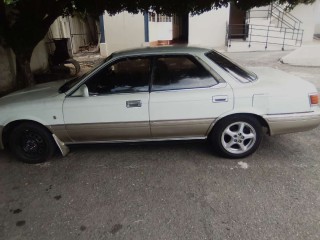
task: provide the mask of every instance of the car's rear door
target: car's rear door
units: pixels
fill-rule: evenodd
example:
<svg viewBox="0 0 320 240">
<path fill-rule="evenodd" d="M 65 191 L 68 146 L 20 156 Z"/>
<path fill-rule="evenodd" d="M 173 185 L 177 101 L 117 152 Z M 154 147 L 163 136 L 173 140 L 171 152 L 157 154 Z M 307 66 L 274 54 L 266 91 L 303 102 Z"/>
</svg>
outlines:
<svg viewBox="0 0 320 240">
<path fill-rule="evenodd" d="M 123 58 L 112 63 L 96 73 L 85 83 L 89 91 L 89 97 L 82 97 L 72 96 L 66 97 L 63 107 L 65 126 L 68 133 L 71 139 L 76 142 L 109 141 L 140 139 L 150 138 L 149 113 L 148 105 L 149 101 L 149 86 L 151 67 L 151 59 L 144 57 L 136 57 L 134 58 Z"/>
<path fill-rule="evenodd" d="M 190 55 L 173 55 L 169 56 L 158 56 L 154 61 L 153 81 L 150 96 L 150 123 L 152 136 L 155 138 L 205 138 L 208 131 L 215 119 L 225 112 L 232 110 L 233 106 L 233 92 L 229 85 L 220 82 L 208 68 L 195 57 Z"/>
</svg>

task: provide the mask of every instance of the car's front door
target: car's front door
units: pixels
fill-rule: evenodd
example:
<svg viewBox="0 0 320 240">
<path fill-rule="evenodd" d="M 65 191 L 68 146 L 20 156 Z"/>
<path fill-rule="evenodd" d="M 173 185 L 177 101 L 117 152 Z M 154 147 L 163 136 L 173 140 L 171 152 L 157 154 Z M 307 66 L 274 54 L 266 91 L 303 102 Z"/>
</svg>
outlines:
<svg viewBox="0 0 320 240">
<path fill-rule="evenodd" d="M 89 92 L 89 96 L 72 96 L 66 97 L 63 107 L 65 126 L 68 133 L 71 139 L 76 142 L 105 141 L 110 141 L 140 139 L 150 138 L 149 113 L 149 84 L 151 68 L 151 60 L 148 58 L 126 58 L 115 61 L 93 75 L 85 84 Z"/>
<path fill-rule="evenodd" d="M 232 110 L 233 106 L 233 93 L 231 88 L 225 83 L 218 82 L 218 76 L 202 65 L 195 57 L 186 55 L 178 56 L 160 56 L 155 59 L 155 67 L 153 75 L 153 82 L 150 97 L 150 117 L 151 133 L 154 138 L 205 138 L 207 133 L 215 119 L 225 112 Z"/>
</svg>

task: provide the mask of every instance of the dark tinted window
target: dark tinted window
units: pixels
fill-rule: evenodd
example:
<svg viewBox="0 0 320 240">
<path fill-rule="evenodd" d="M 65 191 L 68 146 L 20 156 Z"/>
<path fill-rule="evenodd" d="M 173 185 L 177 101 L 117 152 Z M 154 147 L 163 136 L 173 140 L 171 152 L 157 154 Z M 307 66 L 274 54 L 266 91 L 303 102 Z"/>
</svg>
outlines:
<svg viewBox="0 0 320 240">
<path fill-rule="evenodd" d="M 148 58 L 135 58 L 133 59 L 123 59 L 112 64 L 103 69 L 97 73 L 86 83 L 88 87 L 90 95 L 100 95 L 116 93 L 124 93 L 143 92 L 149 90 L 150 63 L 150 61 Z"/>
<path fill-rule="evenodd" d="M 257 78 L 256 74 L 255 74 L 236 64 L 227 58 L 214 51 L 212 51 L 205 54 L 211 60 L 222 68 L 234 77 L 240 81 L 245 83 L 255 81 Z"/>
<path fill-rule="evenodd" d="M 103 60 L 98 62 L 91 70 L 79 77 L 77 77 L 65 83 L 65 84 L 60 87 L 59 92 L 60 93 L 64 93 L 68 91 L 87 76 L 89 75 L 106 62 L 112 59 L 113 55 L 110 55 L 110 56 Z"/>
<path fill-rule="evenodd" d="M 213 77 L 201 64 L 191 57 L 183 56 L 170 56 L 166 57 L 160 57 L 156 59 L 154 74 L 154 79 L 153 83 L 152 90 L 173 90 L 180 89 L 201 88 L 210 87 L 218 83 Z"/>
</svg>

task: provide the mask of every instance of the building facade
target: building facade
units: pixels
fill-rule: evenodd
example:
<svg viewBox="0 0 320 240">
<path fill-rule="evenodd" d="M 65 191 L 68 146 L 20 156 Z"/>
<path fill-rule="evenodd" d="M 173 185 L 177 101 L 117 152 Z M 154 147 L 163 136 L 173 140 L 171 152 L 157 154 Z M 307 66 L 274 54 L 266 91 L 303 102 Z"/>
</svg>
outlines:
<svg viewBox="0 0 320 240">
<path fill-rule="evenodd" d="M 251 49 L 247 46 L 254 50 L 263 50 L 268 49 L 275 50 L 288 49 L 288 47 L 296 47 L 300 46 L 302 42 L 307 43 L 313 41 L 314 35 L 320 32 L 320 0 L 318 0 L 311 5 L 299 5 L 289 13 L 285 11 L 283 6 L 271 5 L 257 9 L 252 9 L 251 13 L 242 11 L 234 7 L 233 5 L 194 16 L 175 16 L 171 17 L 158 15 L 154 13 L 136 14 L 130 14 L 127 12 L 120 13 L 114 16 L 104 14 L 100 24 L 105 34 L 105 41 L 101 46 L 101 55 L 106 56 L 115 51 L 131 48 L 146 46 L 150 46 L 176 43 L 180 43 L 211 48 L 224 48 L 231 49 L 231 46 L 236 45 L 246 51 Z M 266 49 L 265 43 L 266 37 L 269 37 L 269 42 Z M 264 25 L 264 29 L 255 29 L 260 25 Z M 265 35 L 259 38 L 255 35 Z M 228 43 L 229 38 L 232 44 Z M 258 48 L 260 43 L 261 49 Z"/>
</svg>

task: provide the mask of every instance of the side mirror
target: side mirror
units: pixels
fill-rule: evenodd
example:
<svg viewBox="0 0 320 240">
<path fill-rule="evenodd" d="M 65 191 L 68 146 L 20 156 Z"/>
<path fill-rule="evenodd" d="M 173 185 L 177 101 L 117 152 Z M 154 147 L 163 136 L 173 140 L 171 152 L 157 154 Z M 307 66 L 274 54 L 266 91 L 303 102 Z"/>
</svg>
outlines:
<svg viewBox="0 0 320 240">
<path fill-rule="evenodd" d="M 89 92 L 88 87 L 84 84 L 75 92 L 74 93 L 72 96 L 77 97 L 89 97 Z"/>
</svg>

